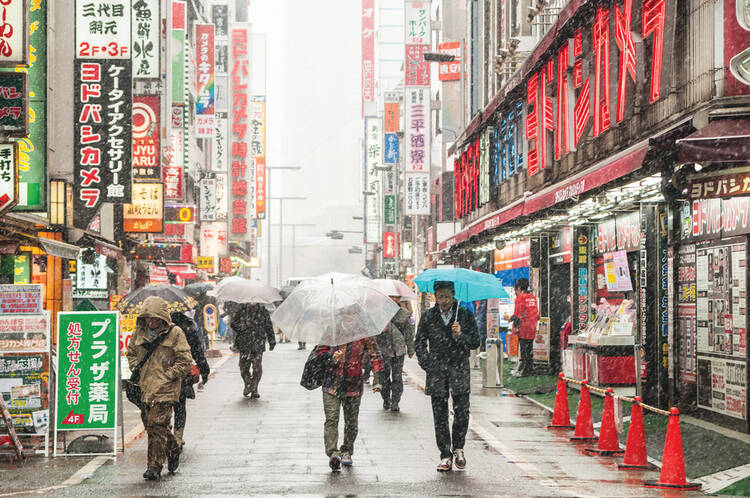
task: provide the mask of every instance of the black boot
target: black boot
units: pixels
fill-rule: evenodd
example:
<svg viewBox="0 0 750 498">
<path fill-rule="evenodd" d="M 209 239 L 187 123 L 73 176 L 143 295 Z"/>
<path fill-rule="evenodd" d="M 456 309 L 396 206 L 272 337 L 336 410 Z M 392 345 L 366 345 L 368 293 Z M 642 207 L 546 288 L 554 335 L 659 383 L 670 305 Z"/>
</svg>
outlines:
<svg viewBox="0 0 750 498">
<path fill-rule="evenodd" d="M 160 470 L 154 467 L 149 467 L 143 475 L 144 479 L 152 481 L 156 481 L 160 480 L 161 476 L 160 474 Z"/>
<path fill-rule="evenodd" d="M 168 456 L 167 467 L 170 474 L 174 474 L 179 467 L 180 449 L 176 449 Z"/>
</svg>

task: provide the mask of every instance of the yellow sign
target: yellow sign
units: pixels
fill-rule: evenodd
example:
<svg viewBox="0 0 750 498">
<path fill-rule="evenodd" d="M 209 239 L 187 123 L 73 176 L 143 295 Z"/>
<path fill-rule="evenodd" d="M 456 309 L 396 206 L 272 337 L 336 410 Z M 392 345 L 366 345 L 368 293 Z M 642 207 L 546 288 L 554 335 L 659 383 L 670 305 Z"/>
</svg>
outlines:
<svg viewBox="0 0 750 498">
<path fill-rule="evenodd" d="M 214 257 L 210 256 L 205 257 L 203 256 L 198 256 L 197 261 L 197 268 L 202 269 L 214 269 Z"/>
</svg>

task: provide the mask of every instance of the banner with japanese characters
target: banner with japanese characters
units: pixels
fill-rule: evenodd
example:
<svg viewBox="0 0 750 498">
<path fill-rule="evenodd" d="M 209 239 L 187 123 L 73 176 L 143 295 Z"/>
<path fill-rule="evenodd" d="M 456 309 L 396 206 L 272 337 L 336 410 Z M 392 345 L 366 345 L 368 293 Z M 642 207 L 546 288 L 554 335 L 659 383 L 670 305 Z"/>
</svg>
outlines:
<svg viewBox="0 0 750 498">
<path fill-rule="evenodd" d="M 160 33 L 161 21 L 159 0 L 132 0 L 132 49 L 133 75 L 134 79 L 160 78 Z"/>
<path fill-rule="evenodd" d="M 251 157 L 250 150 L 252 131 L 250 119 L 251 101 L 250 57 L 251 51 L 251 25 L 247 23 L 232 23 L 231 28 L 230 44 L 231 56 L 231 131 L 230 135 L 231 145 L 230 191 L 231 199 L 229 206 L 229 240 L 234 241 L 251 241 L 251 220 L 254 216 L 256 202 L 255 193 L 255 171 L 250 162 Z"/>
<path fill-rule="evenodd" d="M 29 0 L 2 0 L 0 3 L 0 19 L 2 19 L 2 29 L 0 29 L 0 66 L 5 66 L 26 65 L 29 61 L 29 17 L 28 12 L 29 4 Z"/>
<path fill-rule="evenodd" d="M 160 155 L 160 129 L 159 125 L 160 105 L 160 96 L 134 96 L 132 113 L 133 152 L 132 158 L 133 176 L 134 180 L 161 180 Z"/>
<path fill-rule="evenodd" d="M 430 167 L 430 97 L 429 87 L 406 87 L 405 92 L 405 116 L 404 159 L 405 171 L 412 172 L 429 171 Z"/>
<path fill-rule="evenodd" d="M 168 145 L 165 150 L 165 154 L 166 164 L 162 171 L 162 179 L 165 189 L 164 196 L 166 200 L 182 200 L 184 192 L 184 133 L 183 126 L 184 122 L 183 113 L 183 108 L 179 106 L 174 106 L 171 110 L 171 127 Z"/>
<path fill-rule="evenodd" d="M 195 24 L 194 28 L 196 59 L 196 115 L 195 122 L 197 138 L 210 138 L 213 134 L 215 115 L 215 77 L 214 54 L 214 24 Z"/>
<path fill-rule="evenodd" d="M 213 136 L 211 170 L 218 172 L 227 172 L 229 163 L 228 138 L 228 120 L 226 112 L 216 112 L 216 124 Z"/>
<path fill-rule="evenodd" d="M 407 1 L 404 5 L 404 19 L 405 39 L 404 43 L 408 45 L 431 45 L 431 39 L 430 1 Z"/>
<path fill-rule="evenodd" d="M 22 72 L 0 72 L 0 133 L 6 136 L 19 138 L 24 137 L 28 134 L 29 115 L 28 114 L 28 76 Z"/>
<path fill-rule="evenodd" d="M 57 430 L 85 429 L 90 430 L 114 429 L 116 424 L 117 402 L 119 397 L 118 374 L 119 346 L 118 313 L 110 311 L 100 312 L 58 312 L 57 343 L 57 374 L 55 422 Z"/>
<path fill-rule="evenodd" d="M 131 2 L 122 0 L 75 0 L 76 20 L 75 24 L 76 58 L 81 59 L 119 59 L 131 61 Z"/>
<path fill-rule="evenodd" d="M 161 233 L 163 230 L 164 208 L 164 185 L 161 183 L 135 183 L 133 187 L 132 203 L 123 205 L 123 231 L 130 233 Z"/>
<path fill-rule="evenodd" d="M 266 179 L 266 96 L 253 96 L 251 122 L 251 149 L 252 159 L 255 169 L 255 216 L 260 219 L 265 219 L 266 187 L 265 183 Z"/>
<path fill-rule="evenodd" d="M 16 205 L 18 201 L 18 163 L 17 146 L 13 143 L 0 143 L 0 214 L 5 213 Z"/>
<path fill-rule="evenodd" d="M 74 226 L 85 230 L 98 213 L 103 202 L 122 204 L 130 202 L 131 198 L 132 168 L 132 93 L 131 60 L 77 60 L 74 64 L 74 193 Z"/>
<path fill-rule="evenodd" d="M 411 173 L 407 172 L 405 175 L 404 202 L 404 215 L 430 215 L 430 209 L 429 173 Z"/>
<path fill-rule="evenodd" d="M 383 119 L 379 117 L 369 116 L 364 118 L 366 132 L 365 143 L 366 201 L 366 241 L 376 241 L 380 239 L 380 205 L 382 194 L 382 172 L 379 168 L 383 168 Z"/>
<path fill-rule="evenodd" d="M 199 203 L 200 221 L 212 221 L 216 220 L 216 208 L 217 204 L 216 191 L 216 178 L 204 178 L 200 180 L 200 196 Z"/>
<path fill-rule="evenodd" d="M 375 89 L 375 0 L 362 0 L 361 9 L 361 30 L 362 76 L 362 115 L 364 118 L 368 106 L 375 102 L 376 98 Z"/>
</svg>

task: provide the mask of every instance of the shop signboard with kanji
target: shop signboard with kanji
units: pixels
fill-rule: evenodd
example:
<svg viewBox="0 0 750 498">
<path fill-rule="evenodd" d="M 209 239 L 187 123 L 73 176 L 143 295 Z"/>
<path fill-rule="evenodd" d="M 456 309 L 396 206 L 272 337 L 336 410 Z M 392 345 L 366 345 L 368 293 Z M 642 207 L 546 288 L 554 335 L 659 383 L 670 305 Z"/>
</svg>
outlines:
<svg viewBox="0 0 750 498">
<path fill-rule="evenodd" d="M 266 137 L 266 98 L 264 94 L 261 96 L 253 96 L 252 102 L 251 125 L 251 153 L 255 171 L 255 214 L 258 219 L 264 219 L 266 207 Z"/>
<path fill-rule="evenodd" d="M 9 137 L 15 137 L 19 138 L 24 137 L 28 134 L 29 119 L 28 110 L 28 75 L 22 72 L 0 72 L 0 132 Z"/>
<path fill-rule="evenodd" d="M 215 120 L 215 76 L 214 53 L 214 24 L 194 24 L 194 30 L 196 59 L 196 98 L 195 121 L 197 138 L 212 138 Z"/>
<path fill-rule="evenodd" d="M 100 312 L 58 312 L 57 343 L 57 362 L 56 409 L 55 426 L 56 430 L 74 430 L 83 429 L 92 430 L 115 429 L 118 399 L 119 399 L 118 372 L 119 350 L 118 313 L 110 311 Z"/>
<path fill-rule="evenodd" d="M 397 207 L 396 198 L 395 194 L 389 194 L 384 196 L 384 217 L 386 225 L 395 225 L 397 218 Z"/>
<path fill-rule="evenodd" d="M 405 44 L 414 44 L 431 45 L 431 34 L 430 1 L 407 1 L 404 5 L 405 23 L 404 21 L 405 35 Z"/>
<path fill-rule="evenodd" d="M 430 46 L 418 44 L 411 45 L 407 44 L 405 47 L 405 59 L 404 63 L 405 69 L 405 86 L 410 86 L 429 87 L 430 83 L 430 62 L 424 59 L 424 53 L 430 51 Z"/>
<path fill-rule="evenodd" d="M 132 165 L 132 96 L 131 61 L 114 59 L 76 59 L 74 65 L 75 92 L 74 103 L 74 206 L 75 213 L 74 224 L 77 228 L 86 229 L 99 211 L 102 203 L 126 204 L 131 201 Z"/>
<path fill-rule="evenodd" d="M 164 209 L 164 185 L 160 183 L 137 183 L 133 185 L 133 203 L 123 205 L 123 231 L 129 233 L 160 233 L 163 231 Z"/>
<path fill-rule="evenodd" d="M 133 124 L 132 122 L 133 143 L 132 164 L 134 180 L 161 180 L 160 155 L 160 130 L 159 126 L 160 104 L 160 96 L 133 96 Z"/>
<path fill-rule="evenodd" d="M 747 420 L 747 362 L 722 358 L 699 355 L 697 359 L 697 406 L 710 411 L 745 421 Z"/>
<path fill-rule="evenodd" d="M 0 28 L 0 66 L 7 66 L 26 65 L 29 61 L 29 0 L 4 0 L 0 2 L 0 18 L 2 21 Z"/>
<path fill-rule="evenodd" d="M 75 0 L 76 21 L 75 26 L 76 52 L 76 59 L 119 59 L 131 61 L 131 0 Z"/>
<path fill-rule="evenodd" d="M 362 81 L 362 116 L 364 117 L 367 105 L 375 102 L 375 38 L 376 34 L 375 29 L 375 0 L 362 0 L 361 7 L 361 41 L 362 73 L 361 77 Z"/>
<path fill-rule="evenodd" d="M 45 311 L 40 314 L 4 314 L 0 315 L 0 353 L 15 353 L 46 352 L 49 345 L 48 340 L 50 321 L 50 311 Z"/>
<path fill-rule="evenodd" d="M 216 115 L 216 124 L 213 137 L 212 146 L 212 153 L 211 170 L 226 173 L 228 170 L 228 120 L 226 112 L 218 112 Z"/>
<path fill-rule="evenodd" d="M 440 81 L 446 81 L 459 80 L 461 77 L 461 42 L 456 41 L 454 42 L 446 42 L 438 44 L 438 52 L 447 55 L 453 55 L 454 57 L 453 61 L 440 63 L 438 72 Z"/>
<path fill-rule="evenodd" d="M 0 145 L 0 215 L 8 211 L 18 203 L 18 182 L 19 178 L 18 163 L 18 157 L 16 144 L 5 143 Z"/>
<path fill-rule="evenodd" d="M 396 232 L 383 232 L 383 258 L 396 258 Z"/>
<path fill-rule="evenodd" d="M 247 23 L 233 23 L 230 27 L 231 34 L 230 38 L 231 62 L 230 74 L 231 78 L 231 131 L 230 135 L 231 145 L 230 191 L 231 199 L 229 206 L 229 239 L 233 241 L 249 241 L 252 237 L 250 228 L 256 205 L 255 190 L 255 169 L 251 164 L 250 144 L 252 133 L 250 118 L 251 102 L 250 56 L 251 52 L 251 25 Z"/>
<path fill-rule="evenodd" d="M 430 171 L 430 93 L 429 88 L 418 88 L 412 87 L 405 89 L 405 113 L 404 160 L 405 170 L 409 172 Z"/>
<path fill-rule="evenodd" d="M 132 41 L 133 77 L 137 79 L 160 78 L 160 33 L 161 21 L 159 0 L 132 0 Z"/>
<path fill-rule="evenodd" d="M 429 173 L 405 173 L 404 204 L 404 215 L 430 215 Z"/>
<path fill-rule="evenodd" d="M 704 199 L 723 198 L 747 195 L 750 193 L 750 168 L 743 168 L 731 173 L 720 173 L 714 172 L 709 175 L 693 178 L 688 181 L 688 190 L 687 195 L 689 199 Z"/>
<path fill-rule="evenodd" d="M 77 291 L 97 291 L 106 293 L 108 286 L 108 279 L 109 269 L 107 265 L 107 257 L 100 254 L 95 254 L 93 261 L 89 262 L 84 261 L 83 255 L 79 253 L 76 262 L 76 274 L 74 294 Z"/>
<path fill-rule="evenodd" d="M 216 207 L 217 203 L 216 194 L 216 178 L 204 178 L 200 180 L 200 204 L 199 208 L 200 216 L 200 221 L 212 221 L 216 220 Z"/>
<path fill-rule="evenodd" d="M 28 284 L 24 285 L 8 284 L 2 284 L 0 287 L 0 315 L 7 314 L 38 314 L 42 313 L 42 284 Z"/>
<path fill-rule="evenodd" d="M 183 199 L 184 191 L 184 168 L 185 162 L 184 153 L 185 149 L 183 124 L 184 126 L 183 108 L 176 106 L 171 108 L 171 127 L 168 145 L 165 149 L 165 155 L 166 163 L 162 170 L 162 179 L 164 186 L 164 196 L 166 200 L 174 201 Z"/>
<path fill-rule="evenodd" d="M 379 205 L 382 191 L 382 172 L 378 169 L 383 166 L 383 118 L 368 116 L 365 119 L 365 127 L 366 131 L 365 142 L 366 191 L 369 193 L 366 198 L 366 240 L 378 240 L 380 236 L 380 209 Z"/>
</svg>

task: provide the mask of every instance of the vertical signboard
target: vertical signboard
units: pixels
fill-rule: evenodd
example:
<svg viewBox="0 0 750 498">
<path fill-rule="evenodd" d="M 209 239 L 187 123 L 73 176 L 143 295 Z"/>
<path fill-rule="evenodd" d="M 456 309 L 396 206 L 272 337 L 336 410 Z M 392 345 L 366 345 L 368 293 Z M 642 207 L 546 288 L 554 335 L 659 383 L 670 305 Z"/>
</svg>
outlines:
<svg viewBox="0 0 750 498">
<path fill-rule="evenodd" d="M 15 144 L 10 143 L 0 144 L 0 215 L 11 209 L 18 201 L 18 174 L 17 149 Z"/>
<path fill-rule="evenodd" d="M 406 1 L 404 7 L 404 16 L 405 39 L 404 43 L 408 45 L 431 45 L 430 1 Z"/>
<path fill-rule="evenodd" d="M 183 125 L 184 123 L 182 107 L 177 106 L 173 106 L 171 110 L 171 127 L 168 145 L 165 150 L 166 165 L 163 169 L 162 174 L 162 179 L 165 190 L 164 194 L 165 200 L 183 200 L 184 170 L 184 132 Z"/>
<path fill-rule="evenodd" d="M 405 173 L 404 200 L 404 215 L 430 215 L 429 177 L 429 173 L 409 173 Z"/>
<path fill-rule="evenodd" d="M 0 72 L 0 132 L 7 137 L 21 138 L 28 134 L 28 114 L 27 110 L 26 97 L 28 93 L 28 76 L 22 72 Z"/>
<path fill-rule="evenodd" d="M 9 66 L 24 65 L 29 62 L 29 37 L 28 6 L 29 2 L 26 0 L 4 0 L 0 2 L 0 17 L 3 23 L 0 32 L 0 66 Z"/>
<path fill-rule="evenodd" d="M 160 78 L 160 33 L 161 29 L 160 0 L 133 0 L 132 7 L 132 42 L 133 78 L 138 79 Z"/>
<path fill-rule="evenodd" d="M 29 10 L 29 52 L 34 56 L 29 58 L 28 66 L 16 66 L 15 71 L 29 74 L 28 110 L 29 134 L 18 141 L 19 200 L 13 211 L 45 211 L 47 206 L 46 193 L 47 189 L 46 172 L 46 138 L 47 58 L 47 10 L 48 0 L 32 1 Z"/>
<path fill-rule="evenodd" d="M 120 0 L 98 0 L 94 2 L 87 0 L 75 0 L 76 13 L 75 24 L 76 58 L 83 59 L 131 59 L 131 3 Z"/>
<path fill-rule="evenodd" d="M 580 333 L 586 330 L 591 316 L 590 303 L 591 305 L 591 297 L 589 292 L 591 279 L 590 268 L 590 228 L 580 226 L 574 228 L 573 265 L 573 276 L 576 300 L 574 304 L 573 323 L 573 329 L 575 333 Z"/>
<path fill-rule="evenodd" d="M 200 196 L 199 200 L 200 204 L 199 208 L 200 216 L 200 221 L 213 221 L 217 219 L 216 212 L 217 203 L 216 188 L 216 178 L 204 178 L 200 180 Z"/>
<path fill-rule="evenodd" d="M 196 69 L 196 110 L 195 122 L 197 138 L 210 138 L 213 134 L 214 124 L 215 102 L 214 31 L 214 24 L 195 24 L 194 28 L 197 64 Z"/>
<path fill-rule="evenodd" d="M 115 429 L 119 393 L 118 379 L 119 341 L 117 312 L 105 311 L 103 312 L 62 312 L 58 313 L 57 340 L 57 353 L 58 363 L 57 374 L 55 430 L 70 430 L 83 429 L 92 430 Z"/>
<path fill-rule="evenodd" d="M 363 118 L 365 114 L 365 109 L 367 105 L 375 102 L 375 4 L 375 0 L 362 0 L 361 13 L 362 72 L 362 114 Z"/>
<path fill-rule="evenodd" d="M 247 181 L 251 169 L 254 177 L 254 168 L 249 168 L 250 146 L 252 131 L 249 117 L 251 100 L 250 89 L 250 71 L 251 25 L 247 23 L 236 23 L 231 25 L 230 49 L 231 53 L 231 152 L 230 185 L 231 201 L 229 207 L 229 239 L 233 241 L 250 241 L 250 219 L 255 208 L 254 183 Z"/>
<path fill-rule="evenodd" d="M 130 60 L 108 59 L 76 59 L 74 66 L 74 191 L 75 227 L 86 229 L 97 214 L 103 202 L 122 204 L 131 200 L 131 158 L 132 88 Z"/>
<path fill-rule="evenodd" d="M 439 65 L 439 81 L 446 81 L 459 80 L 461 77 L 461 42 L 456 41 L 454 42 L 446 42 L 438 44 L 438 52 L 447 55 L 453 55 L 454 59 L 449 62 L 441 62 Z"/>
<path fill-rule="evenodd" d="M 430 101 L 429 87 L 407 87 L 405 91 L 405 120 L 404 163 L 406 172 L 419 172 L 424 171 L 429 172 L 430 164 L 430 115 L 429 111 Z"/>
<path fill-rule="evenodd" d="M 163 229 L 164 201 L 164 185 L 161 183 L 135 183 L 133 187 L 132 203 L 123 205 L 123 228 L 124 232 L 135 233 L 161 233 Z"/>
<path fill-rule="evenodd" d="M 380 212 L 379 207 L 382 191 L 381 172 L 377 169 L 383 166 L 383 149 L 382 145 L 383 141 L 383 123 L 382 118 L 370 116 L 365 118 L 366 134 L 365 148 L 366 152 L 366 192 L 367 190 L 366 202 L 367 210 L 366 215 L 367 219 L 366 240 L 379 240 L 380 236 Z"/>
<path fill-rule="evenodd" d="M 171 0 L 172 30 L 171 37 L 172 53 L 167 55 L 170 55 L 171 70 L 171 104 L 183 104 L 185 100 L 184 94 L 185 76 L 185 42 L 186 18 L 186 2 L 183 0 Z"/>
<path fill-rule="evenodd" d="M 160 155 L 159 139 L 160 135 L 159 119 L 160 109 L 160 98 L 156 96 L 133 96 L 133 154 L 132 158 L 133 176 L 135 180 L 145 179 L 150 180 L 161 180 Z"/>
<path fill-rule="evenodd" d="M 229 181 L 227 173 L 216 173 L 216 214 L 218 220 L 227 220 L 229 200 Z"/>
<path fill-rule="evenodd" d="M 251 125 L 251 146 L 252 162 L 255 168 L 255 213 L 257 218 L 261 219 L 265 218 L 266 188 L 265 182 L 266 178 L 266 96 L 254 96 L 252 104 Z"/>
<path fill-rule="evenodd" d="M 228 154 L 228 141 L 227 130 L 228 122 L 227 113 L 223 112 L 216 114 L 216 126 L 214 131 L 212 153 L 211 170 L 218 172 L 227 172 L 229 159 Z"/>
<path fill-rule="evenodd" d="M 396 232 L 383 232 L 383 258 L 395 258 L 396 254 Z"/>
</svg>

